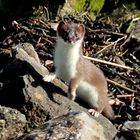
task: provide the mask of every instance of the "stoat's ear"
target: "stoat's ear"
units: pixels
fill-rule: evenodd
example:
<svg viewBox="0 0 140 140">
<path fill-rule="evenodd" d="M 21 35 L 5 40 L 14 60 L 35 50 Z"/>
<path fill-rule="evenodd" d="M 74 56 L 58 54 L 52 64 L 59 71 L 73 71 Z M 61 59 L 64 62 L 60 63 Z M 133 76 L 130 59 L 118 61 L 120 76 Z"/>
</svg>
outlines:
<svg viewBox="0 0 140 140">
<path fill-rule="evenodd" d="M 64 21 L 60 21 L 57 28 L 57 32 L 60 33 L 61 30 L 65 24 L 65 22 Z"/>
<path fill-rule="evenodd" d="M 85 26 L 83 24 L 79 24 L 77 30 L 78 32 L 84 35 L 85 33 Z"/>
</svg>

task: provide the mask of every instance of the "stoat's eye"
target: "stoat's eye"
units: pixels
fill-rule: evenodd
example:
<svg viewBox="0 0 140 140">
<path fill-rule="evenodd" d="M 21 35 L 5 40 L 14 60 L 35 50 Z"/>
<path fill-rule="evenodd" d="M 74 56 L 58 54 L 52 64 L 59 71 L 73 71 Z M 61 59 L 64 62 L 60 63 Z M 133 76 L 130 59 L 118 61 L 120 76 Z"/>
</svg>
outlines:
<svg viewBox="0 0 140 140">
<path fill-rule="evenodd" d="M 65 32 L 64 31 L 63 36 L 67 37 L 65 36 L 68 36 L 68 34 L 69 33 Z"/>
</svg>

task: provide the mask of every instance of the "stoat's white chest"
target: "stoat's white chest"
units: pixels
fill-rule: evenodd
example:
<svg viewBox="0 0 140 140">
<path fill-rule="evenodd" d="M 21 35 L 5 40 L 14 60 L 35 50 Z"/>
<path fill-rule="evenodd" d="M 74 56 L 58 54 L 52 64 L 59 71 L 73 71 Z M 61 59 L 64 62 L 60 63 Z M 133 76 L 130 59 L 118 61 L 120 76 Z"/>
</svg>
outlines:
<svg viewBox="0 0 140 140">
<path fill-rule="evenodd" d="M 74 44 L 70 44 L 65 42 L 60 38 L 58 38 L 56 45 L 54 57 L 54 64 L 56 69 L 55 73 L 56 71 L 56 76 L 63 80 L 64 80 L 64 81 L 69 83 L 70 79 L 74 77 L 77 71 L 76 67 L 77 65 L 77 63 L 79 59 L 80 55 L 79 53 L 82 41 L 83 40 L 80 40 Z"/>
</svg>

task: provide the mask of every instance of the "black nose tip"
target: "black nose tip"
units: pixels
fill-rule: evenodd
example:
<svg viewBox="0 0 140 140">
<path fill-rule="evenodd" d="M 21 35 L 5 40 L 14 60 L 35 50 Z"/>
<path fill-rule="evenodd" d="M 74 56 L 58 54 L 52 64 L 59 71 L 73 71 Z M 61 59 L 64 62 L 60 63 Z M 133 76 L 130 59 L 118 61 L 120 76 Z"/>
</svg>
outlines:
<svg viewBox="0 0 140 140">
<path fill-rule="evenodd" d="M 74 37 L 68 37 L 68 42 L 71 42 L 69 43 L 74 42 Z"/>
</svg>

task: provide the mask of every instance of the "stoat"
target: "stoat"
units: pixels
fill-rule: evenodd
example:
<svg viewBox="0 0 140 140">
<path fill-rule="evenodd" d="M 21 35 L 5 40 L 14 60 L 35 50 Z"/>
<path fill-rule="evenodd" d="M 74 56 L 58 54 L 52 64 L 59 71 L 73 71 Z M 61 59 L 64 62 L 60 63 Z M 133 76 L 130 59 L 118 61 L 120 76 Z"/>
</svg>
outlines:
<svg viewBox="0 0 140 140">
<path fill-rule="evenodd" d="M 107 86 L 107 82 L 104 75 L 100 69 L 98 68 L 92 63 L 84 58 L 83 57 L 82 46 L 83 48 L 83 41 L 85 33 L 85 29 L 84 25 L 70 22 L 65 22 L 61 21 L 58 26 L 57 29 L 57 38 L 54 56 L 54 60 L 55 74 L 53 75 L 46 75 L 43 79 L 44 81 L 48 81 L 49 82 L 55 78 L 56 77 L 60 78 L 68 84 L 68 96 L 71 100 L 75 100 L 76 96 L 87 103 L 91 108 L 89 111 L 94 116 L 98 117 L 99 113 L 101 113 L 112 121 L 114 118 L 114 113 L 111 106 L 108 101 L 107 94 L 108 90 Z"/>
</svg>

